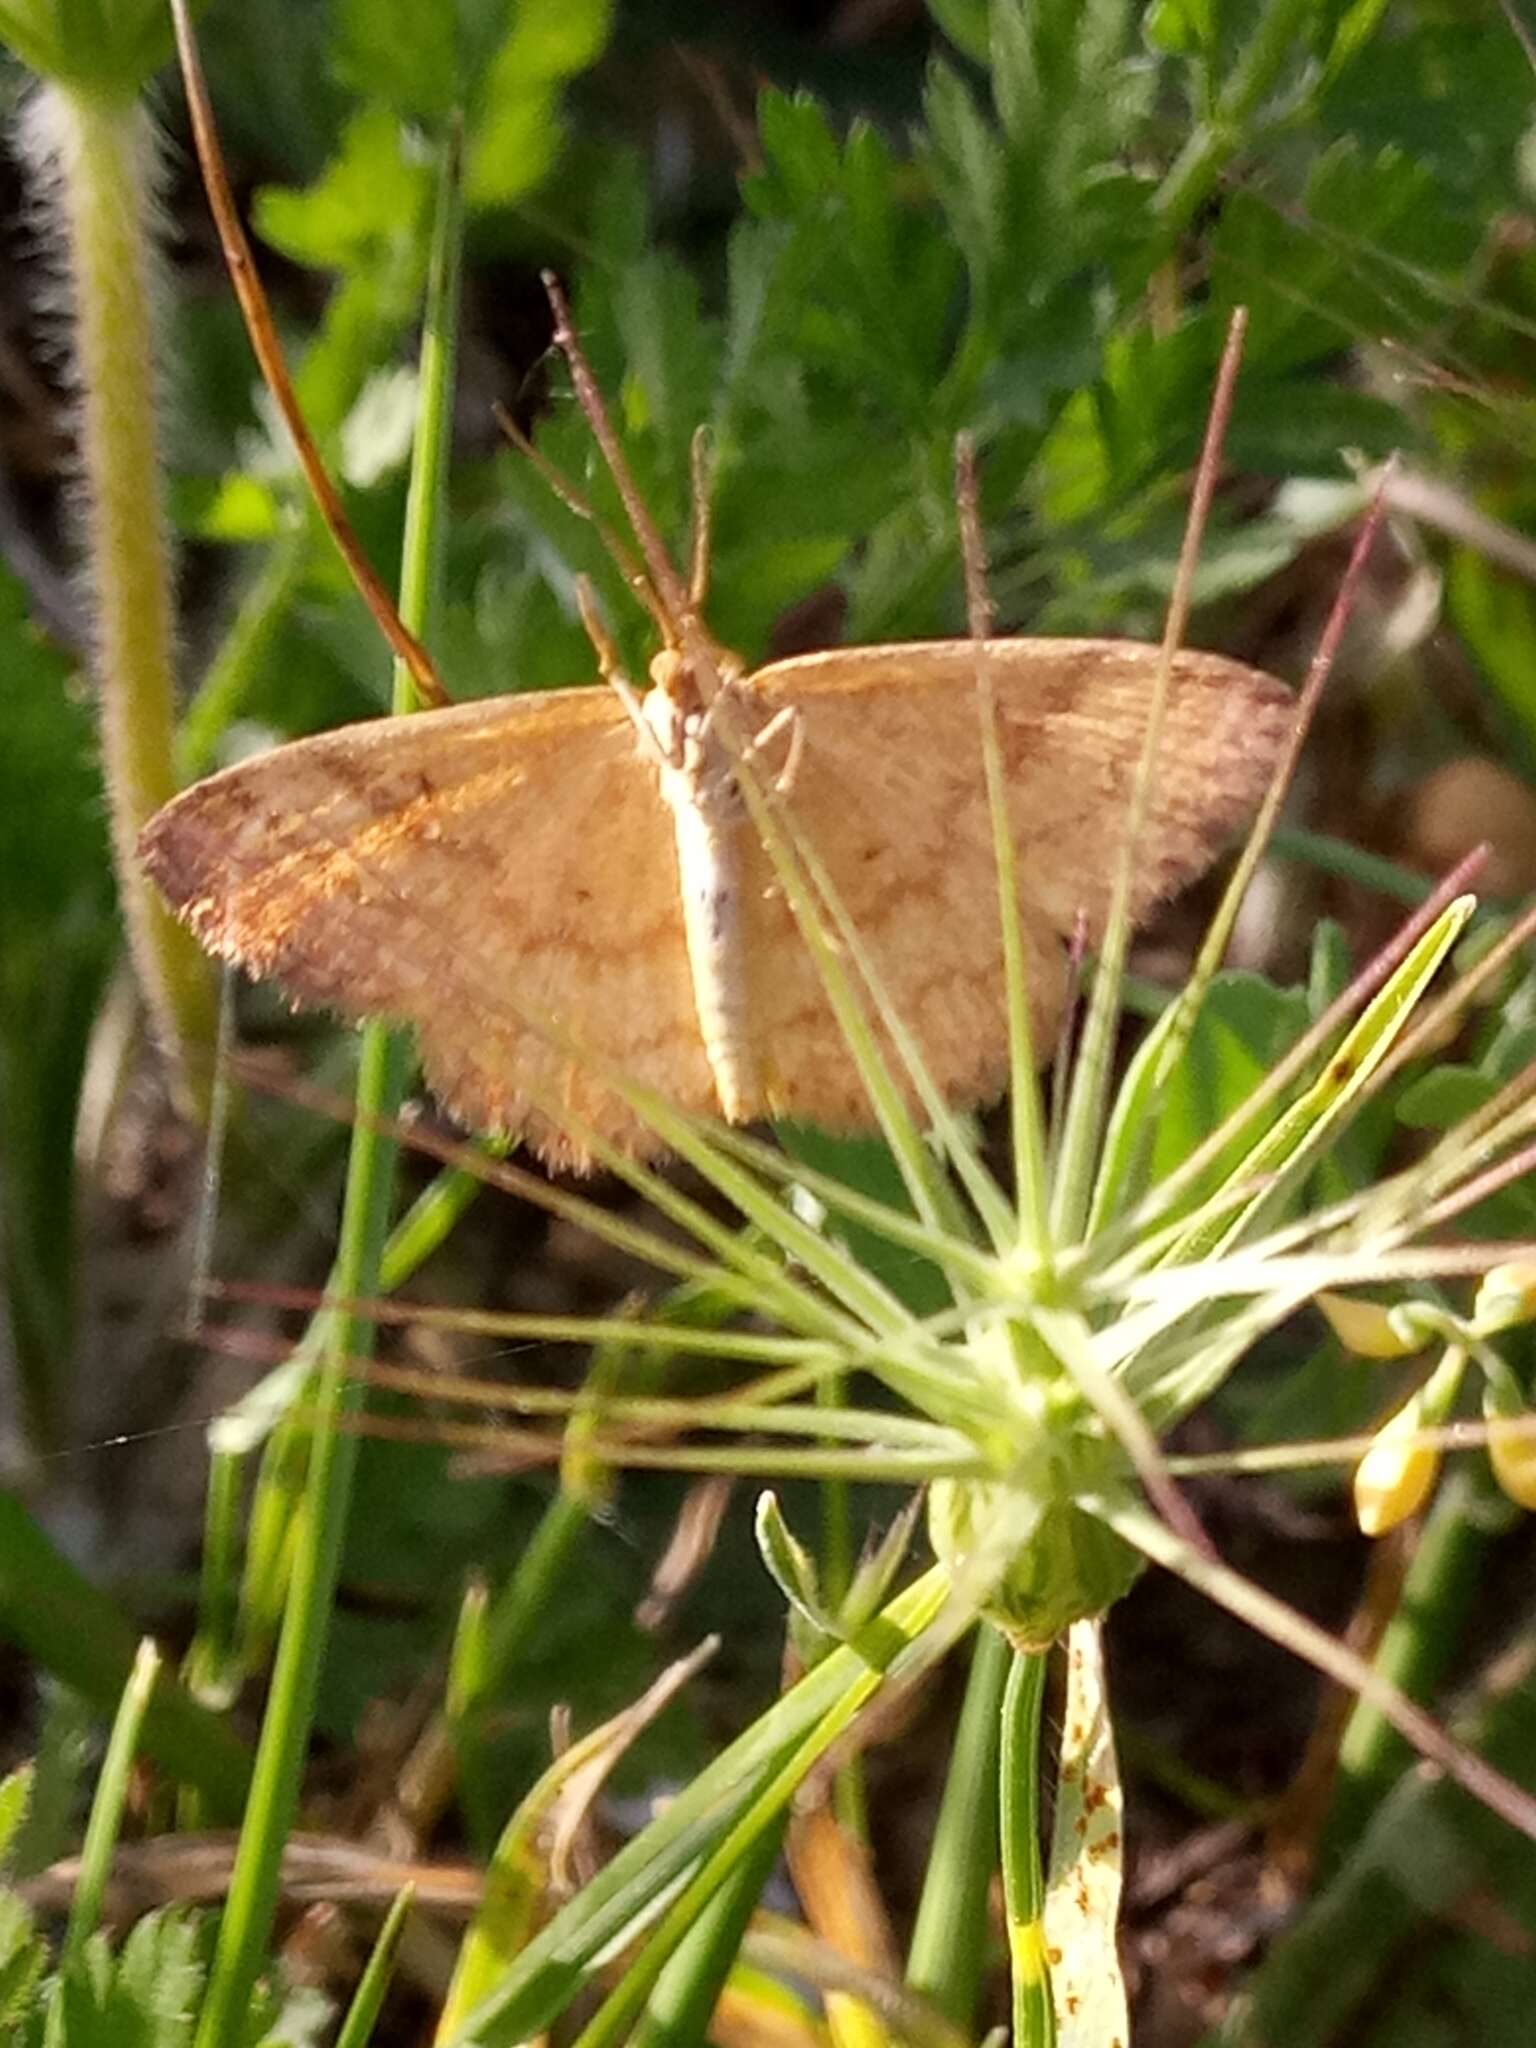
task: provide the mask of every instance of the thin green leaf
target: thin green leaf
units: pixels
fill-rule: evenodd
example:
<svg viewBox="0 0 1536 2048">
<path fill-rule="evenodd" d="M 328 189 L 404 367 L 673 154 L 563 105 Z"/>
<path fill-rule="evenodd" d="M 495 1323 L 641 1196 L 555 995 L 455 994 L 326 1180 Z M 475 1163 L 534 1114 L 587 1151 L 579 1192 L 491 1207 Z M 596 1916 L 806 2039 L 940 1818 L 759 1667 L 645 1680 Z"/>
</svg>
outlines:
<svg viewBox="0 0 1536 2048">
<path fill-rule="evenodd" d="M 1178 1240 L 1167 1262 L 1181 1263 L 1237 1241 L 1275 1211 L 1364 1092 L 1408 1022 L 1411 1012 L 1473 915 L 1475 900 L 1466 896 L 1454 902 L 1424 934 L 1331 1057 L 1319 1078 L 1246 1154 L 1206 1206 L 1204 1218 Z"/>
<path fill-rule="evenodd" d="M 895 1679 L 924 1649 L 924 1636 L 945 1606 L 948 1582 L 936 1568 L 901 1595 L 853 1644 L 834 1651 L 672 1801 L 664 1813 L 610 1862 L 531 1942 L 454 2039 L 454 2048 L 494 2048 L 523 2039 L 561 2011 L 605 1955 L 649 1925 L 753 1801 L 759 1790 L 828 1715 L 851 1697 L 865 1697 L 870 1677 Z"/>
<path fill-rule="evenodd" d="M 391 1975 L 415 1897 L 414 1886 L 406 1885 L 397 1893 L 374 1942 L 335 2041 L 335 2048 L 367 2048 L 390 1984 Z"/>
<path fill-rule="evenodd" d="M 93 1797 L 70 1914 L 61 1951 L 61 1970 L 67 1973 L 80 1965 L 88 1938 L 95 1933 L 122 1822 L 132 1768 L 137 1755 L 146 1714 L 160 1673 L 160 1654 L 154 1643 L 148 1639 L 141 1643 L 118 1710 Z"/>
<path fill-rule="evenodd" d="M 836 1618 L 827 1612 L 821 1600 L 818 1573 L 814 1557 L 791 1532 L 774 1491 L 765 1489 L 758 1497 L 754 1517 L 754 1532 L 762 1562 L 792 1609 L 820 1636 L 836 1640 L 843 1634 Z"/>
</svg>

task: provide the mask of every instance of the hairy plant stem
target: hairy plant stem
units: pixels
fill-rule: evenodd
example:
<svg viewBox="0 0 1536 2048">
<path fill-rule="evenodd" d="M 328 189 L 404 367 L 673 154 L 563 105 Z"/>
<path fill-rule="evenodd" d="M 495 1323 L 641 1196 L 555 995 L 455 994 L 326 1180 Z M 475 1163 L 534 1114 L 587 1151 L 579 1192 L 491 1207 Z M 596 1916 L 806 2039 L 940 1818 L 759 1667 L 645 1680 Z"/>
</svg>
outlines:
<svg viewBox="0 0 1536 2048">
<path fill-rule="evenodd" d="M 217 1006 L 211 970 L 193 940 L 172 918 L 138 865 L 136 846 L 141 825 L 176 792 L 171 560 L 163 508 L 155 383 L 153 131 L 140 102 L 54 84 L 43 88 L 27 112 L 25 137 L 32 165 L 62 227 L 67 260 L 68 312 L 83 488 L 82 506 L 105 783 L 119 893 L 134 966 L 186 1106 L 200 1113 L 207 1104 Z"/>
</svg>

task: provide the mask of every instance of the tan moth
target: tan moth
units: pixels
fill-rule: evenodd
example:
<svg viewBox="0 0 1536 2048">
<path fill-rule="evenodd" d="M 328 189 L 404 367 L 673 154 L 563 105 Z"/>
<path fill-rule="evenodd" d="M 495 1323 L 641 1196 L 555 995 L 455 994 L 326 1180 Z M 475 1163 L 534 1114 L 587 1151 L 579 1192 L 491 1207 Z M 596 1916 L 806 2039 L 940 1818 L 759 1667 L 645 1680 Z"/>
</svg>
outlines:
<svg viewBox="0 0 1536 2048">
<path fill-rule="evenodd" d="M 343 728 L 237 765 L 182 794 L 149 824 L 142 851 L 155 881 L 205 944 L 305 1002 L 411 1023 L 434 1091 L 466 1123 L 524 1138 L 553 1163 L 583 1164 L 561 1110 L 628 1152 L 656 1150 L 648 1124 L 589 1066 L 520 1018 L 553 1018 L 595 1055 L 690 1109 L 738 1121 L 785 1116 L 848 1131 L 870 1122 L 864 1087 L 778 877 L 740 802 L 738 746 L 721 727 L 726 705 L 749 750 L 770 727 L 792 726 L 793 763 L 779 797 L 793 838 L 813 850 L 948 1101 L 964 1107 L 992 1098 L 1005 1083 L 1007 1038 L 994 846 L 984 778 L 975 642 L 965 640 L 842 649 L 782 661 L 750 674 L 685 621 L 637 710 L 618 690 L 576 688 L 490 700 Z M 1083 916 L 1091 937 L 1102 928 L 1160 653 L 1136 642 L 999 638 L 986 644 L 1031 970 L 1037 1044 L 1051 1043 L 1065 987 L 1063 938 Z M 1139 848 L 1131 913 L 1138 917 L 1199 873 L 1261 798 L 1289 732 L 1291 694 L 1271 678 L 1215 655 L 1183 653 L 1173 660 L 1150 816 Z M 472 960 L 474 1003 L 454 997 Z"/>
</svg>

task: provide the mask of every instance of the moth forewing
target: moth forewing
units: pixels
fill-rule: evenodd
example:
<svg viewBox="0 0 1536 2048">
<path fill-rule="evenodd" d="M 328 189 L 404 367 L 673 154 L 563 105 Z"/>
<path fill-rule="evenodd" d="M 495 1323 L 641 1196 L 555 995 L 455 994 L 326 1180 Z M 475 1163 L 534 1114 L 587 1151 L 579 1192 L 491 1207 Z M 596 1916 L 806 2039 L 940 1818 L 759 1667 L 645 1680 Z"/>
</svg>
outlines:
<svg viewBox="0 0 1536 2048">
<path fill-rule="evenodd" d="M 1007 1029 L 994 845 L 977 713 L 975 643 L 956 641 L 832 651 L 775 665 L 750 679 L 764 714 L 790 706 L 801 730 L 797 767 L 782 804 L 789 827 L 814 854 L 947 1100 L 969 1107 L 999 1093 L 1007 1075 Z M 1084 912 L 1096 931 L 1106 905 L 1118 841 L 1116 805 L 1133 770 L 1155 650 L 1133 642 L 1004 640 L 988 643 L 1019 883 L 1015 913 L 1030 933 L 1036 1044 L 1051 1045 L 1065 985 L 1061 942 Z M 1200 871 L 1255 803 L 1288 731 L 1290 693 L 1272 679 L 1212 655 L 1177 659 L 1165 744 L 1166 782 L 1152 819 L 1135 901 L 1138 915 Z M 839 1128 L 860 1117 L 859 1079 L 844 1051 L 816 972 L 760 849 L 748 848 L 756 880 L 747 892 L 758 1031 L 766 1044 L 794 1046 L 794 1067 L 773 1075 L 774 1108 Z"/>
<path fill-rule="evenodd" d="M 383 1013 L 415 1027 L 429 1081 L 445 1105 L 469 1125 L 525 1136 L 551 1162 L 583 1165 L 587 1149 L 568 1129 L 580 1120 L 637 1154 L 657 1148 L 641 1118 L 595 1076 L 594 1067 L 622 1057 L 643 1030 L 646 1076 L 688 1109 L 712 1110 L 715 1092 L 699 1040 L 682 926 L 666 896 L 676 866 L 666 809 L 616 696 L 604 690 L 512 697 L 341 729 L 247 761 L 189 790 L 152 821 L 143 855 L 166 896 L 214 951 L 276 981 L 293 999 L 359 1016 Z M 527 1020 L 540 1014 L 577 1023 L 593 1057 L 586 1063 Z"/>
</svg>

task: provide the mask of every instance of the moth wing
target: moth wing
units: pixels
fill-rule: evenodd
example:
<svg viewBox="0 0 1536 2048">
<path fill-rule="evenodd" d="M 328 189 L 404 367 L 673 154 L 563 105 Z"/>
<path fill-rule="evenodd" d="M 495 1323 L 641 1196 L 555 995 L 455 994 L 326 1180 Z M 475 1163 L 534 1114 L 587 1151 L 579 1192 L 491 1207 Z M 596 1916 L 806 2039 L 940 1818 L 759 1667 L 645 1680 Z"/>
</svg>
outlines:
<svg viewBox="0 0 1536 2048">
<path fill-rule="evenodd" d="M 781 810 L 790 830 L 814 850 L 943 1093 L 957 1105 L 980 1103 L 999 1093 L 1007 1078 L 1006 1019 L 994 842 L 984 776 L 975 645 L 960 641 L 841 650 L 784 661 L 757 673 L 749 684 L 762 719 L 792 706 L 799 726 L 796 760 Z M 1019 887 L 1018 912 L 1028 945 L 1036 1048 L 1047 1054 L 1057 1033 L 1065 984 L 1061 941 L 1083 915 L 1091 938 L 1103 931 L 1159 659 L 1157 650 L 1131 641 L 1017 639 L 991 642 L 988 655 Z M 1136 919 L 1199 873 L 1257 805 L 1289 731 L 1292 696 L 1274 679 L 1215 655 L 1183 653 L 1174 660 L 1150 816 L 1139 849 L 1131 909 Z M 747 916 L 752 920 L 753 1008 L 774 1110 L 842 1128 L 868 1121 L 867 1099 L 804 943 L 791 943 L 792 914 L 765 849 L 748 846 Z"/>
<path fill-rule="evenodd" d="M 288 745 L 226 770 L 180 795 L 149 823 L 140 846 L 147 868 L 172 905 L 209 949 L 278 984 L 296 1001 L 413 1025 L 432 1090 L 466 1124 L 524 1138 L 551 1164 L 585 1166 L 585 1147 L 562 1127 L 570 1114 L 633 1154 L 658 1150 L 650 1131 L 615 1092 L 535 1027 L 551 1020 L 590 1051 L 698 1111 L 715 1107 L 715 1092 L 698 1031 L 679 900 L 670 818 L 622 708 L 609 692 L 592 689 L 517 695 L 353 726 Z"/>
</svg>

